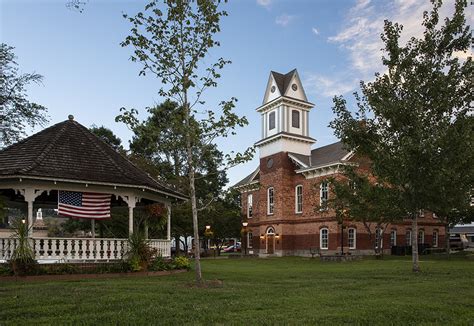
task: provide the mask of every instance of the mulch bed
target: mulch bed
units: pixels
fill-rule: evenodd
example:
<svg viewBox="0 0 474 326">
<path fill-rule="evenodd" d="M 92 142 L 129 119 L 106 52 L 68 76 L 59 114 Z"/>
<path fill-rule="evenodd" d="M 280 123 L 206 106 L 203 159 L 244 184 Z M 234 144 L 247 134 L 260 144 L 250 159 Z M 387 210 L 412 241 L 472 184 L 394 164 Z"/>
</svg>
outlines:
<svg viewBox="0 0 474 326">
<path fill-rule="evenodd" d="M 0 276 L 0 281 L 23 282 L 46 281 L 52 281 L 73 280 L 73 281 L 89 279 L 106 279 L 110 278 L 131 277 L 156 276 L 162 276 L 187 272 L 187 270 L 173 270 L 169 271 L 142 272 L 116 273 L 87 274 L 72 274 L 50 275 L 19 276 Z"/>
</svg>

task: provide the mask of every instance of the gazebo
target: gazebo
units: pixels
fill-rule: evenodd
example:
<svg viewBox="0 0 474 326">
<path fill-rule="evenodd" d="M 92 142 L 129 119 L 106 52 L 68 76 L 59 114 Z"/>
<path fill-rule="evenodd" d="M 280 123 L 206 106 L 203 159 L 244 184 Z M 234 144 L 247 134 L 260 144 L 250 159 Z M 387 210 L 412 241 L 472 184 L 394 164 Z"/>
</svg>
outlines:
<svg viewBox="0 0 474 326">
<path fill-rule="evenodd" d="M 0 189 L 13 191 L 22 196 L 27 204 L 27 215 L 25 221 L 29 227 L 29 232 L 36 258 L 40 260 L 69 261 L 80 261 L 91 260 L 96 261 L 121 259 L 127 244 L 127 238 L 67 238 L 35 237 L 33 230 L 33 217 L 35 201 L 39 196 L 46 196 L 53 192 L 65 191 L 79 193 L 109 194 L 114 198 L 127 203 L 129 220 L 128 227 L 129 236 L 134 230 L 134 209 L 140 201 L 145 200 L 163 204 L 166 208 L 167 220 L 167 239 L 150 239 L 151 246 L 156 248 L 161 256 L 166 257 L 171 255 L 170 232 L 171 202 L 188 200 L 186 196 L 170 186 L 156 180 L 143 171 L 79 123 L 70 115 L 68 120 L 58 123 L 0 151 Z M 0 260 L 8 260 L 15 247 L 15 239 L 10 237 L 1 237 L 0 242 Z"/>
</svg>

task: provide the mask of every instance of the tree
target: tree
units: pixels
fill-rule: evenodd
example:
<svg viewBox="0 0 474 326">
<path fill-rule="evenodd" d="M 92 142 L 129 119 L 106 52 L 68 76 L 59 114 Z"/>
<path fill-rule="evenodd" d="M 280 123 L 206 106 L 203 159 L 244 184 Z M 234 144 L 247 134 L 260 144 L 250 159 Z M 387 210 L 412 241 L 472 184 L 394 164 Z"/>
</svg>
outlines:
<svg viewBox="0 0 474 326">
<path fill-rule="evenodd" d="M 139 75 L 153 74 L 163 83 L 158 95 L 175 100 L 184 111 L 183 122 L 186 157 L 193 222 L 194 241 L 199 244 L 198 209 L 196 198 L 195 175 L 197 158 L 193 150 L 201 144 L 210 144 L 217 138 L 235 134 L 235 129 L 248 123 L 245 117 L 241 118 L 233 112 L 236 98 L 220 102 L 219 110 L 206 108 L 203 96 L 206 89 L 217 86 L 217 81 L 220 77 L 220 70 L 231 62 L 220 57 L 215 63 L 207 65 L 206 59 L 210 50 L 221 45 L 214 37 L 220 30 L 220 19 L 228 13 L 220 9 L 221 2 L 209 0 L 201 0 L 197 2 L 164 0 L 161 7 L 157 1 L 152 1 L 145 7 L 145 11 L 131 17 L 124 15 L 132 25 L 131 34 L 122 42 L 122 46 L 132 46 L 134 50 L 131 60 L 140 62 L 143 66 Z M 199 247 L 195 247 L 196 283 L 202 284 Z M 246 152 L 244 155 L 226 156 L 231 165 L 248 159 L 250 152 Z M 199 113 L 200 119 L 194 119 L 199 122 L 196 127 L 193 123 L 193 118 Z"/>
<path fill-rule="evenodd" d="M 330 124 L 335 130 L 335 134 L 346 144 L 371 161 L 373 174 L 379 184 L 394 188 L 401 195 L 397 204 L 412 221 L 413 271 L 419 271 L 417 235 L 417 218 L 422 210 L 434 211 L 439 216 L 449 217 L 451 212 L 466 212 L 470 204 L 474 175 L 474 124 L 470 107 L 474 100 L 472 91 L 473 71 L 472 56 L 461 62 L 454 54 L 459 51 L 464 52 L 470 51 L 471 41 L 470 27 L 466 25 L 464 12 L 466 1 L 456 0 L 453 18 L 446 18 L 443 25 L 439 24 L 439 10 L 442 1 L 434 1 L 431 12 L 425 12 L 423 21 L 424 33 L 422 38 L 413 37 L 404 45 L 400 45 L 401 25 L 386 20 L 382 36 L 385 46 L 382 62 L 388 70 L 385 74 L 377 73 L 373 82 L 361 83 L 362 96 L 354 93 L 358 108 L 355 116 L 350 112 L 343 97 L 335 97 L 333 110 L 337 117 Z"/>
<path fill-rule="evenodd" d="M 13 52 L 14 47 L 9 46 L 3 42 L 0 46 L 0 144 L 0 148 L 10 144 L 19 140 L 27 133 L 25 131 L 27 126 L 32 128 L 38 125 L 43 125 L 48 121 L 45 114 L 47 110 L 44 106 L 28 101 L 26 93 L 26 87 L 32 83 L 40 84 L 44 76 L 34 73 L 19 74 L 17 66 L 16 58 Z"/>
<path fill-rule="evenodd" d="M 323 207 L 317 207 L 316 210 L 323 214 L 331 210 L 335 213 L 336 219 L 341 225 L 347 220 L 361 222 L 365 228 L 373 245 L 375 255 L 383 255 L 383 235 L 386 229 L 389 224 L 401 221 L 405 213 L 398 204 L 400 193 L 396 188 L 386 185 L 378 183 L 370 173 L 365 169 L 361 169 L 352 165 L 349 165 L 344 167 L 341 177 L 333 177 L 326 180 L 331 185 L 333 196 L 330 197 L 327 203 L 327 210 Z M 320 185 L 316 185 L 318 190 Z"/>
<path fill-rule="evenodd" d="M 99 127 L 95 125 L 92 125 L 89 129 L 91 132 L 97 136 L 106 143 L 108 144 L 114 149 L 119 152 L 124 153 L 125 151 L 122 145 L 122 143 L 121 139 L 114 134 L 112 130 L 107 128 L 103 126 Z"/>
</svg>

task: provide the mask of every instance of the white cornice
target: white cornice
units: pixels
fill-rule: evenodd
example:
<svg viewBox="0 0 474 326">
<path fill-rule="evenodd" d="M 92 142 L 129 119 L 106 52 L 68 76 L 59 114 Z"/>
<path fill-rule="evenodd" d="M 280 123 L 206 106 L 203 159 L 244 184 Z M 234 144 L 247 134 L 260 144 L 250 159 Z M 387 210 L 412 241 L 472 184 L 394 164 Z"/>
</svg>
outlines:
<svg viewBox="0 0 474 326">
<path fill-rule="evenodd" d="M 257 112 L 264 112 L 270 110 L 274 107 L 279 105 L 283 103 L 287 103 L 296 106 L 301 109 L 306 111 L 310 111 L 310 109 L 314 107 L 314 103 L 307 102 L 297 99 L 285 96 L 281 96 L 269 102 L 268 102 L 261 106 L 256 109 Z"/>
<path fill-rule="evenodd" d="M 299 136 L 294 134 L 282 133 L 281 132 L 274 135 L 261 140 L 254 144 L 256 146 L 261 146 L 275 141 L 281 138 L 285 138 L 294 140 L 299 141 L 310 144 L 314 144 L 316 140 L 312 138 Z"/>
<path fill-rule="evenodd" d="M 338 161 L 339 162 L 334 162 L 323 165 L 311 167 L 301 169 L 294 171 L 297 173 L 303 174 L 306 179 L 308 179 L 329 175 L 339 173 L 341 172 L 341 167 L 349 165 L 352 165 L 357 166 L 357 164 Z"/>
<path fill-rule="evenodd" d="M 308 165 L 304 163 L 297 158 L 293 155 L 290 153 L 288 153 L 289 158 L 297 164 L 303 167 L 304 168 L 308 168 Z"/>
</svg>

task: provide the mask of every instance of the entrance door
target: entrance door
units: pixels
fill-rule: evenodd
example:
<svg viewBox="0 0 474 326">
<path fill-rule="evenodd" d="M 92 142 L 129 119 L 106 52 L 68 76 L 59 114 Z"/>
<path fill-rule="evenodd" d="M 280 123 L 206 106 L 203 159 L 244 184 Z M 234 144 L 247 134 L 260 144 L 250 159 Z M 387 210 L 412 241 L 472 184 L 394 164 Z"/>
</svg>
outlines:
<svg viewBox="0 0 474 326">
<path fill-rule="evenodd" d="M 267 234 L 267 254 L 274 254 L 274 234 Z"/>
</svg>

